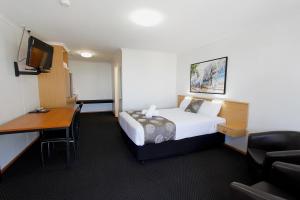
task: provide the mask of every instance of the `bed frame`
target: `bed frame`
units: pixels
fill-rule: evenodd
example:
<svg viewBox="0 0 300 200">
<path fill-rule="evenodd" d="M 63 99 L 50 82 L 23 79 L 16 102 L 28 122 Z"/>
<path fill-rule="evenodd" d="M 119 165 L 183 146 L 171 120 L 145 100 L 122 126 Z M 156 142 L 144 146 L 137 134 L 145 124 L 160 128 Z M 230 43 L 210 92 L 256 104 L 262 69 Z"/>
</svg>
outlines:
<svg viewBox="0 0 300 200">
<path fill-rule="evenodd" d="M 129 148 L 135 156 L 138 161 L 142 161 L 161 158 L 173 156 L 178 155 L 183 155 L 188 153 L 195 152 L 201 150 L 223 145 L 225 136 L 220 133 L 216 133 L 198 136 L 190 138 L 184 138 L 186 139 L 167 141 L 162 143 L 156 144 L 146 144 L 142 146 L 138 146 L 128 137 L 126 133 L 122 130 L 122 135 L 129 147 Z"/>
<path fill-rule="evenodd" d="M 161 158 L 178 155 L 182 155 L 193 152 L 214 147 L 220 146 L 224 144 L 225 135 L 221 133 L 217 133 L 202 135 L 184 139 L 178 140 L 167 141 L 159 144 L 146 144 L 142 146 L 137 146 L 127 135 L 121 128 L 123 137 L 138 161 L 142 161 Z M 222 117 L 226 119 L 226 124 L 237 124 L 247 126 L 248 118 L 248 103 L 234 101 L 228 100 L 222 100 L 223 102 L 221 110 L 218 116 Z M 186 96 L 180 95 L 178 97 L 178 106 L 185 97 Z M 208 98 L 194 97 L 190 97 L 194 99 L 198 99 L 213 100 Z"/>
</svg>

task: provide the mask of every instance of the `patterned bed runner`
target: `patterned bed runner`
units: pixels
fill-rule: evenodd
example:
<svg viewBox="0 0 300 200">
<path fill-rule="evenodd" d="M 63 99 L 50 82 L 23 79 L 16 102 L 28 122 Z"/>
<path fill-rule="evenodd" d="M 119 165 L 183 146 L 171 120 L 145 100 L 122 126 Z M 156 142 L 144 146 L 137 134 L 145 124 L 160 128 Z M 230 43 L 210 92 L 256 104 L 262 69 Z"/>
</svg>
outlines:
<svg viewBox="0 0 300 200">
<path fill-rule="evenodd" d="M 151 118 L 147 118 L 139 111 L 128 111 L 127 113 L 142 125 L 144 129 L 145 144 L 152 143 L 159 143 L 170 140 L 174 140 L 175 139 L 176 129 L 176 125 L 171 121 L 163 117 L 159 116 L 154 116 Z"/>
</svg>

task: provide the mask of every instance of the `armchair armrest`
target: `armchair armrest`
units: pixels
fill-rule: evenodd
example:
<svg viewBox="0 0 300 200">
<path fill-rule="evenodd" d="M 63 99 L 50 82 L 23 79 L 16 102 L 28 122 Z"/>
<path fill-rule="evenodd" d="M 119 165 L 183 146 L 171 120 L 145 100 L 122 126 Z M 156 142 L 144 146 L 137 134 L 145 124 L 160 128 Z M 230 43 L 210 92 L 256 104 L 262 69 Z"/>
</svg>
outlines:
<svg viewBox="0 0 300 200">
<path fill-rule="evenodd" d="M 253 148 L 265 150 L 285 150 L 287 146 L 288 131 L 270 131 L 272 132 L 268 132 L 254 133 L 249 135 L 248 140 L 248 146 L 249 148 Z"/>
<path fill-rule="evenodd" d="M 300 187 L 300 165 L 291 164 L 289 163 L 279 162 L 275 162 L 274 164 L 273 162 L 271 173 L 271 181 L 275 184 L 281 187 L 286 188 L 286 190 L 288 190 L 296 194 L 299 193 Z"/>
<path fill-rule="evenodd" d="M 230 185 L 234 195 L 235 199 L 240 200 L 240 199 L 247 200 L 284 200 L 283 198 L 276 196 L 270 194 L 265 192 L 251 187 L 237 182 L 232 182 Z"/>
<path fill-rule="evenodd" d="M 276 161 L 287 162 L 287 163 L 300 164 L 300 150 L 289 150 L 285 151 L 279 151 L 267 152 L 266 155 L 263 166 L 263 169 L 266 174 L 271 168 L 272 164 Z"/>
<path fill-rule="evenodd" d="M 300 150 L 287 150 L 285 151 L 277 151 L 267 152 L 266 155 L 265 162 L 271 161 L 272 163 L 276 161 L 281 161 L 290 163 L 299 164 L 300 164 Z"/>
<path fill-rule="evenodd" d="M 284 151 L 275 151 L 267 152 L 266 155 L 267 157 L 280 158 L 278 159 L 282 158 L 286 158 L 288 157 L 292 158 L 294 157 L 299 158 L 300 156 L 300 150 L 286 150 Z"/>
</svg>

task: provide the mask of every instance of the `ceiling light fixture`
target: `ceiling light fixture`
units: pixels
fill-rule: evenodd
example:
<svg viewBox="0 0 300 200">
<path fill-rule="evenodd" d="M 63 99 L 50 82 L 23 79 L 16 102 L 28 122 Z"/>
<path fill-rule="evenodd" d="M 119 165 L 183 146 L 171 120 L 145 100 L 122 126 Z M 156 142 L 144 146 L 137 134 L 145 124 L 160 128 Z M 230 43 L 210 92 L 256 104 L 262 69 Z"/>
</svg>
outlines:
<svg viewBox="0 0 300 200">
<path fill-rule="evenodd" d="M 131 13 L 130 18 L 130 20 L 134 22 L 135 24 L 143 26 L 148 27 L 154 26 L 158 24 L 163 20 L 163 15 L 158 12 L 153 10 L 143 9 L 141 10 L 137 10 Z"/>
<path fill-rule="evenodd" d="M 60 0 L 60 4 L 65 7 L 70 7 L 71 4 L 70 0 Z"/>
<path fill-rule="evenodd" d="M 80 52 L 80 55 L 85 58 L 91 58 L 93 55 L 93 53 L 86 51 L 82 51 L 84 52 Z"/>
</svg>

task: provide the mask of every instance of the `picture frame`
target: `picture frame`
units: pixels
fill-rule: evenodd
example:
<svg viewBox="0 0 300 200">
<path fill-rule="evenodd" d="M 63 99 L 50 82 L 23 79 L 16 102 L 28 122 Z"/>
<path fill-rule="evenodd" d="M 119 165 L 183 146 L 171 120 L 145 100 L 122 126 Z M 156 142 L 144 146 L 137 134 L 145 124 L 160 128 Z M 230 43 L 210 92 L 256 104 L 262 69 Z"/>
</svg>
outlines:
<svg viewBox="0 0 300 200">
<path fill-rule="evenodd" d="M 228 57 L 220 57 L 222 58 L 218 58 L 200 62 L 191 64 L 190 73 L 190 92 L 192 93 L 196 93 L 219 94 L 226 94 L 226 87 L 227 71 Z"/>
</svg>

